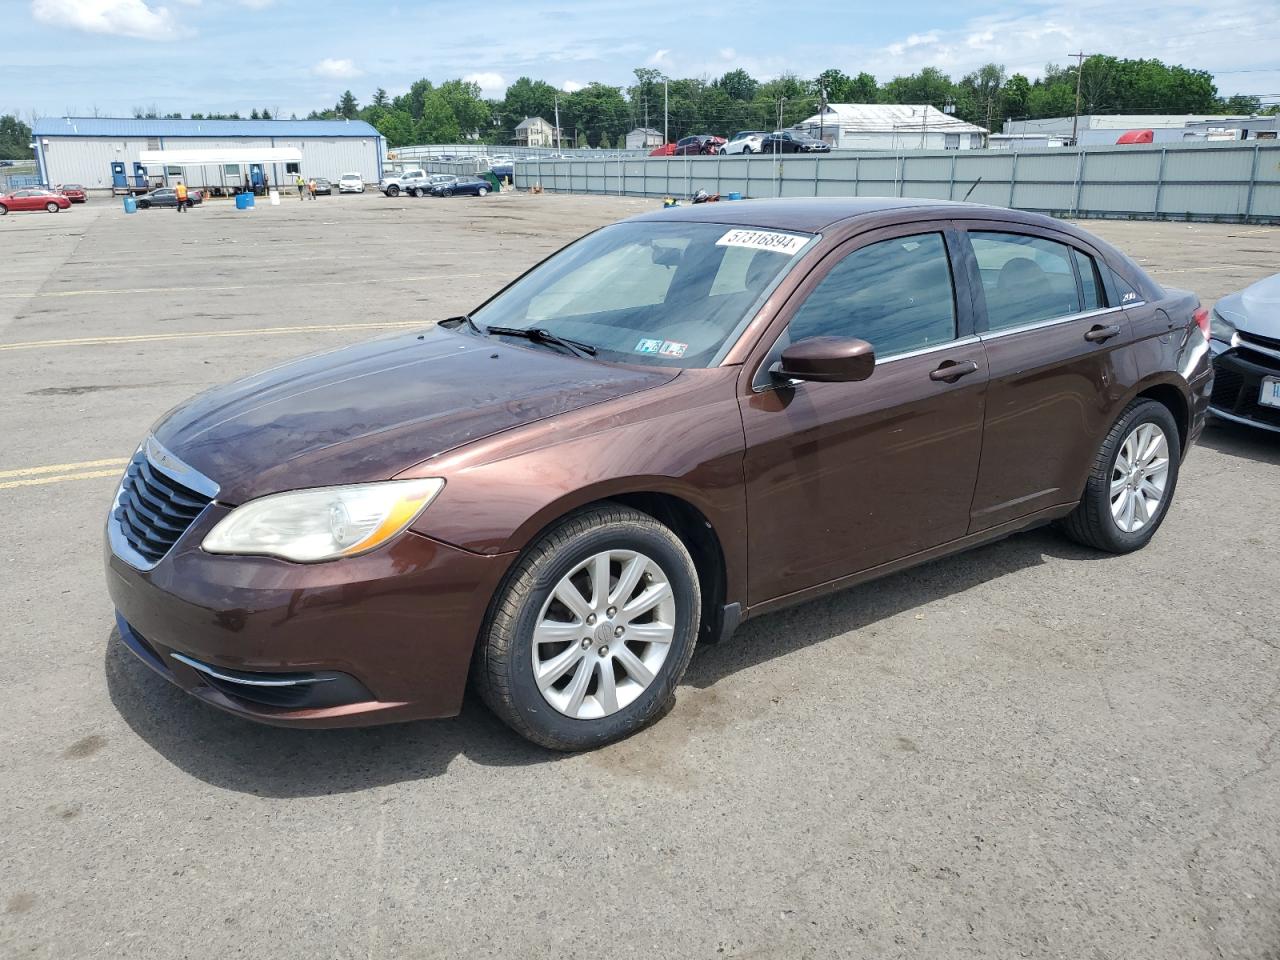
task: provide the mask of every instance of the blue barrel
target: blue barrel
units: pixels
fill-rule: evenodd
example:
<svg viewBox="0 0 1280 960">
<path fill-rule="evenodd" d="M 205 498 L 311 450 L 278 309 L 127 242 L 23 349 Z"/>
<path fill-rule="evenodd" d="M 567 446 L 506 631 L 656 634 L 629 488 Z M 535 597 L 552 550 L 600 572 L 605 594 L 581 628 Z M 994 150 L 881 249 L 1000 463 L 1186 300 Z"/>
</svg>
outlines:
<svg viewBox="0 0 1280 960">
<path fill-rule="evenodd" d="M 255 194 L 251 193 L 241 194 L 245 199 L 245 208 L 255 208 Z"/>
<path fill-rule="evenodd" d="M 727 199 L 732 201 L 741 200 L 742 198 L 741 192 L 736 191 L 727 193 Z"/>
<path fill-rule="evenodd" d="M 243 210 L 248 209 L 249 205 L 250 195 L 243 193 L 235 195 L 235 205 L 237 210 Z"/>
<path fill-rule="evenodd" d="M 134 197 L 130 195 L 124 197 L 123 202 L 123 207 L 126 214 L 134 214 L 137 210 L 137 203 Z"/>
</svg>

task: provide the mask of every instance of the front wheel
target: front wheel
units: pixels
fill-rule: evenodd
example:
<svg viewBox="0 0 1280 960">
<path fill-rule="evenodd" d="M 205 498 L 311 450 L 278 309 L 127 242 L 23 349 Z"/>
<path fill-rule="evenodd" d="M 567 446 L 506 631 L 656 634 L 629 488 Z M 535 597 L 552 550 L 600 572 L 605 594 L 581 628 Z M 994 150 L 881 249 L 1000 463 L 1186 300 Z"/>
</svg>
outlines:
<svg viewBox="0 0 1280 960">
<path fill-rule="evenodd" d="M 399 195 L 400 189 L 397 185 L 392 185 L 387 188 L 387 195 L 394 198 Z"/>
<path fill-rule="evenodd" d="M 0 205 L 0 217 L 8 214 L 8 209 L 5 205 Z"/>
<path fill-rule="evenodd" d="M 656 720 L 669 705 L 694 649 L 699 624 L 701 600 L 698 574 L 686 547 L 673 531 L 653 517 L 616 504 L 604 504 L 566 517 L 533 545 L 511 571 L 492 602 L 476 658 L 474 678 L 482 698 L 502 720 L 526 738 L 555 750 L 579 750 L 597 747 L 624 738 Z"/>
<path fill-rule="evenodd" d="M 1130 404 L 1115 423 L 1099 449 L 1079 506 L 1060 523 L 1064 532 L 1076 542 L 1112 553 L 1127 553 L 1142 548 L 1151 540 L 1167 513 L 1175 491 L 1181 456 L 1180 439 L 1176 422 L 1168 407 L 1156 401 L 1141 399 Z"/>
<path fill-rule="evenodd" d="M 742 152 L 745 154 L 749 154 L 754 153 L 753 148 L 749 145 L 744 145 Z"/>
<path fill-rule="evenodd" d="M 486 196 L 488 192 L 489 192 L 487 188 L 482 187 L 477 190 L 477 196 L 482 197 Z"/>
<path fill-rule="evenodd" d="M 46 203 L 46 210 L 50 213 L 55 213 L 59 212 L 60 208 L 58 204 L 53 202 Z"/>
</svg>

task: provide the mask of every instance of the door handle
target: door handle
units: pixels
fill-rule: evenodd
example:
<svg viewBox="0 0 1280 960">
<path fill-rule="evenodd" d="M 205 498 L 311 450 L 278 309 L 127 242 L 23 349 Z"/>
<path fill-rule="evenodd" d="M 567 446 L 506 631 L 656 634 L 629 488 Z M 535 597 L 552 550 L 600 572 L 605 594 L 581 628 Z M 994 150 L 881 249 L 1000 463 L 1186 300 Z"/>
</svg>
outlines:
<svg viewBox="0 0 1280 960">
<path fill-rule="evenodd" d="M 1111 338 L 1120 334 L 1121 330 L 1120 326 L 1116 325 L 1095 325 L 1090 330 L 1085 333 L 1084 337 L 1087 341 L 1095 343 L 1102 343 Z"/>
<path fill-rule="evenodd" d="M 930 378 L 935 381 L 954 382 L 960 378 L 978 371 L 978 365 L 972 360 L 955 361 L 947 360 L 929 374 Z"/>
</svg>

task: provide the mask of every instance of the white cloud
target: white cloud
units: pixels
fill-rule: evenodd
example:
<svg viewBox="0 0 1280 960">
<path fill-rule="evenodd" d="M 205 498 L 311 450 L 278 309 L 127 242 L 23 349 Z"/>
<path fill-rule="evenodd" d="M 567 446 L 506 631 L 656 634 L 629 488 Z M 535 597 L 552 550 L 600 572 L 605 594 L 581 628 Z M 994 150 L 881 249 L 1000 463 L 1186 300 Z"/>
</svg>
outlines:
<svg viewBox="0 0 1280 960">
<path fill-rule="evenodd" d="M 37 21 L 94 33 L 108 34 L 154 40 L 174 40 L 191 33 L 167 7 L 151 5 L 143 0 L 32 0 L 31 13 Z"/>
<path fill-rule="evenodd" d="M 719 49 L 719 55 L 722 60 L 727 61 L 732 61 L 737 58 L 737 53 L 735 49 L 731 47 L 727 47 Z"/>
<path fill-rule="evenodd" d="M 670 56 L 670 49 L 657 49 L 647 62 L 656 66 L 665 66 L 670 67 L 672 62 Z"/>
<path fill-rule="evenodd" d="M 484 95 L 499 96 L 505 91 L 507 85 L 503 76 L 495 72 L 478 72 L 463 76 L 464 81 L 477 84 Z"/>
<path fill-rule="evenodd" d="M 275 0 L 236 0 L 240 5 L 250 9 L 259 10 L 266 8 L 274 4 Z"/>
<path fill-rule="evenodd" d="M 348 79 L 361 76 L 363 73 L 350 58 L 326 58 L 321 60 L 313 66 L 312 71 L 315 75 L 332 79 Z"/>
<path fill-rule="evenodd" d="M 585 84 L 571 80 L 567 80 L 562 84 L 561 88 L 564 92 L 571 93 L 584 89 Z"/>
</svg>

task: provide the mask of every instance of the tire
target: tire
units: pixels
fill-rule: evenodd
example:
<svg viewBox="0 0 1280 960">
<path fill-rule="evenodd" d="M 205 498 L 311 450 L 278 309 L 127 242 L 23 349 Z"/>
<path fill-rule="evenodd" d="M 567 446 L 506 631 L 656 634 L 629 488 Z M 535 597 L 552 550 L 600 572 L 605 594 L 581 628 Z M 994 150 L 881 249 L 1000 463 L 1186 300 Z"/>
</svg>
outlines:
<svg viewBox="0 0 1280 960">
<path fill-rule="evenodd" d="M 443 196 L 448 197 L 454 197 L 454 191 L 452 188 L 448 188 L 443 191 Z"/>
<path fill-rule="evenodd" d="M 1061 521 L 1060 528 L 1072 540 L 1105 552 L 1121 554 L 1141 549 L 1151 540 L 1166 516 L 1176 490 L 1181 456 L 1180 436 L 1174 416 L 1165 405 L 1153 400 L 1139 399 L 1129 404 L 1109 431 L 1096 456 L 1080 502 L 1073 512 Z M 1143 450 L 1139 449 L 1137 472 L 1126 471 L 1123 465 L 1137 442 L 1154 436 L 1150 428 L 1158 430 L 1164 442 L 1163 457 L 1156 455 L 1150 461 L 1157 469 L 1141 468 Z M 1157 485 L 1161 493 L 1153 511 L 1148 494 Z M 1126 530 L 1126 506 L 1133 502 L 1134 514 Z M 1127 474 L 1131 483 L 1120 487 L 1113 504 L 1113 484 L 1122 484 Z M 1130 524 L 1143 518 L 1146 517 L 1136 529 Z M 1163 458 L 1165 467 L 1158 467 Z"/>
<path fill-rule="evenodd" d="M 726 147 L 721 147 L 718 152 L 719 156 L 724 156 L 728 154 Z"/>
<path fill-rule="evenodd" d="M 5 205 L 0 205 L 0 217 L 8 214 L 8 209 Z"/>
<path fill-rule="evenodd" d="M 416 198 L 420 196 L 420 194 L 417 188 L 409 188 L 408 192 L 409 196 Z"/>
<path fill-rule="evenodd" d="M 474 685 L 492 712 L 523 737 L 552 750 L 573 751 L 595 748 L 625 738 L 655 721 L 667 710 L 693 653 L 699 625 L 701 597 L 698 575 L 688 551 L 675 533 L 655 518 L 620 505 L 607 503 L 568 515 L 529 547 L 509 572 L 494 597 L 480 637 L 473 672 Z M 607 611 L 625 605 L 623 597 L 603 595 L 593 607 L 594 581 L 588 570 L 597 570 L 598 557 L 609 554 L 610 590 L 623 589 L 634 605 L 650 590 L 658 597 L 663 579 L 670 589 L 652 608 L 652 622 L 648 607 L 634 622 Z M 582 610 L 599 608 L 599 614 L 574 614 L 557 599 L 565 583 L 573 583 Z M 669 643 L 621 639 L 628 629 L 636 633 L 648 626 L 654 634 L 670 635 Z M 535 676 L 535 657 L 555 678 L 542 691 Z M 535 628 L 551 633 L 552 639 L 534 643 Z M 618 587 L 624 574 L 633 577 L 634 587 Z"/>
<path fill-rule="evenodd" d="M 748 144 L 743 147 L 742 153 L 747 154 L 751 154 L 755 152 L 752 147 Z"/>
<path fill-rule="evenodd" d="M 141 209 L 150 209 L 152 204 L 148 201 L 140 201 L 137 206 Z"/>
<path fill-rule="evenodd" d="M 387 188 L 387 195 L 394 198 L 398 196 L 400 192 L 400 189 L 398 185 L 393 184 Z"/>
<path fill-rule="evenodd" d="M 482 187 L 477 190 L 477 196 L 482 197 L 486 196 L 489 192 L 487 188 Z"/>
<path fill-rule="evenodd" d="M 50 202 L 45 205 L 45 209 L 50 213 L 58 213 L 61 208 L 58 204 L 53 202 Z"/>
</svg>

